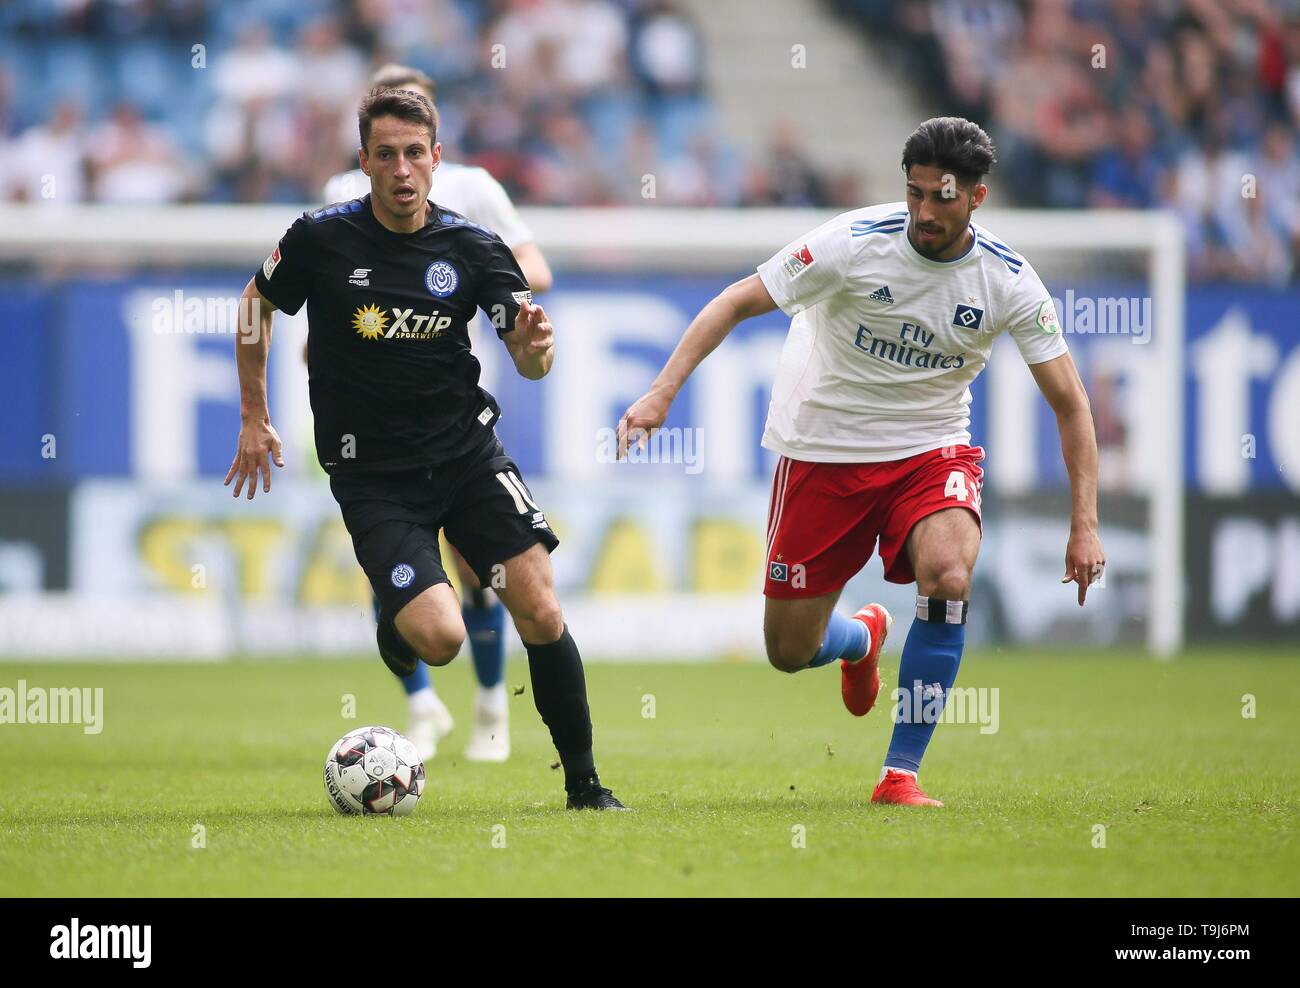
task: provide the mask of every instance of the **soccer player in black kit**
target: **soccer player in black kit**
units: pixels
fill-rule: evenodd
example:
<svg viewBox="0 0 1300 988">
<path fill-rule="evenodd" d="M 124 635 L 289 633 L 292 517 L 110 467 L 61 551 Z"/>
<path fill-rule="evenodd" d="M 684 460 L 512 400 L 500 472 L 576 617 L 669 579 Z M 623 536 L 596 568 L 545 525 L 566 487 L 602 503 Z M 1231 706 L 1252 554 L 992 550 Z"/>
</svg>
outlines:
<svg viewBox="0 0 1300 988">
<path fill-rule="evenodd" d="M 452 661 L 466 637 L 460 604 L 441 563 L 437 533 L 443 528 L 484 586 L 492 586 L 510 612 L 527 651 L 534 699 L 563 763 L 569 809 L 624 809 L 596 774 L 583 666 L 554 594 L 549 553 L 559 544 L 514 463 L 495 436 L 498 404 L 479 384 L 480 365 L 471 352 L 467 329 L 478 308 L 484 309 L 522 376 L 536 381 L 549 371 L 553 358 L 553 329 L 501 238 L 426 200 L 440 153 L 432 107 L 421 95 L 398 89 L 374 89 L 359 107 L 362 166 L 371 179 L 371 195 L 306 214 L 294 223 L 243 292 L 259 318 L 236 346 L 242 418 L 238 449 L 224 483 L 253 498 L 260 473 L 264 492 L 271 491 L 271 462 L 283 467 L 281 442 L 270 422 L 266 390 L 266 368 L 274 310 L 308 308 L 308 367 L 316 449 L 364 570 L 382 606 L 377 639 L 383 660 L 397 675 L 408 675 L 420 660 L 439 667 Z"/>
</svg>

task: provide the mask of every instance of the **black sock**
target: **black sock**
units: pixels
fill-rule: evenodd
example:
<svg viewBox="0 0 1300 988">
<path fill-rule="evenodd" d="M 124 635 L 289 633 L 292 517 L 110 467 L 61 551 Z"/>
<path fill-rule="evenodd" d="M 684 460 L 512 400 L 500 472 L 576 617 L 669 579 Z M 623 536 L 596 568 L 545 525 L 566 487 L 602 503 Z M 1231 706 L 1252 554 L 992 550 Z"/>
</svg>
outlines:
<svg viewBox="0 0 1300 988">
<path fill-rule="evenodd" d="M 566 626 L 560 638 L 553 643 L 540 645 L 523 643 L 528 655 L 530 675 L 536 708 L 547 726 L 564 768 L 566 789 L 570 790 L 596 774 L 592 749 L 592 729 L 582 662 L 576 645 Z"/>
</svg>

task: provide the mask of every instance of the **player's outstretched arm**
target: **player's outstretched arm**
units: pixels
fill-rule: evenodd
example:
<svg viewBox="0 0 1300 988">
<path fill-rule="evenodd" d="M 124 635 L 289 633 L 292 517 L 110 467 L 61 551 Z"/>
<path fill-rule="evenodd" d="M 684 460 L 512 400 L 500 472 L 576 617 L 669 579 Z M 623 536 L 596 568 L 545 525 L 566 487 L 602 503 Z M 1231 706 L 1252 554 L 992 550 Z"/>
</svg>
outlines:
<svg viewBox="0 0 1300 988">
<path fill-rule="evenodd" d="M 741 321 L 775 310 L 776 304 L 759 276 L 754 274 L 729 286 L 707 304 L 689 325 L 671 356 L 647 392 L 629 407 L 620 420 L 617 430 L 619 459 L 626 456 L 630 440 L 641 448 L 650 434 L 664 423 L 672 402 L 689 376 L 708 354 L 712 352 Z"/>
<path fill-rule="evenodd" d="M 238 497 L 246 480 L 248 499 L 254 498 L 259 471 L 263 478 L 263 490 L 269 493 L 271 486 L 270 457 L 279 468 L 284 466 L 281 441 L 270 421 L 267 395 L 266 372 L 275 306 L 258 291 L 254 280 L 250 280 L 243 293 L 240 312 L 250 312 L 254 317 L 238 329 L 235 345 L 240 391 L 241 425 L 236 454 L 223 484 L 228 487 L 234 480 L 233 496 Z"/>
<path fill-rule="evenodd" d="M 1057 420 L 1063 456 L 1070 481 L 1072 500 L 1071 530 L 1066 552 L 1065 570 L 1061 583 L 1078 582 L 1078 605 L 1083 606 L 1089 585 L 1101 578 L 1105 557 L 1097 529 L 1097 489 L 1098 453 L 1094 426 L 1088 398 L 1071 356 L 1067 353 L 1050 360 L 1029 366 L 1040 390 L 1054 411 Z"/>
<path fill-rule="evenodd" d="M 554 356 L 554 339 L 553 328 L 541 306 L 523 301 L 514 320 L 514 331 L 502 336 L 519 374 L 529 380 L 539 380 L 549 372 Z"/>
</svg>

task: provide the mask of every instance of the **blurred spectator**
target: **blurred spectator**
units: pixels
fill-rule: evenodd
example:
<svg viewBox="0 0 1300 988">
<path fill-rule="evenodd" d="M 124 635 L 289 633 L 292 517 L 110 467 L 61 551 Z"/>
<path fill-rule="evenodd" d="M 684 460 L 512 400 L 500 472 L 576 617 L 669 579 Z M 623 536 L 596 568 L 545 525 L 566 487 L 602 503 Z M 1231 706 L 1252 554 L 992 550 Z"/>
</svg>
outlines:
<svg viewBox="0 0 1300 988">
<path fill-rule="evenodd" d="M 741 194 L 739 186 L 740 175 L 735 163 L 714 134 L 701 130 L 692 139 L 685 153 L 670 160 L 663 169 L 663 186 L 659 191 L 660 200 L 673 205 L 705 207 L 739 206 Z"/>
<path fill-rule="evenodd" d="M 628 200 L 639 193 L 630 175 L 625 178 L 629 187 L 624 188 L 606 169 L 589 130 L 577 113 L 557 109 L 544 115 L 543 130 L 534 152 L 530 157 L 525 186 L 533 201 L 550 204 L 591 206 L 608 205 Z"/>
<path fill-rule="evenodd" d="M 582 99 L 627 84 L 627 61 L 628 33 L 625 18 L 618 8 L 605 0 L 561 0 L 555 9 L 548 33 L 557 49 L 557 67 L 566 92 L 574 98 Z"/>
<path fill-rule="evenodd" d="M 1227 121 L 1220 121 L 1203 135 L 1198 145 L 1189 149 L 1178 162 L 1174 178 L 1173 200 L 1184 222 L 1193 273 L 1202 277 L 1230 277 L 1247 278 L 1262 261 L 1263 245 L 1250 215 L 1248 189 L 1244 182 L 1249 171 L 1249 161 L 1245 155 L 1228 147 L 1226 143 Z"/>
<path fill-rule="evenodd" d="M 0 63 L 0 143 L 13 136 L 13 129 L 16 123 L 13 118 L 13 85 L 11 76 L 4 65 Z"/>
<path fill-rule="evenodd" d="M 981 122 L 997 141 L 1003 185 L 1022 206 L 1168 208 L 1178 211 L 1187 229 L 1190 269 L 1195 276 L 1274 281 L 1297 277 L 1295 141 L 1300 128 L 1300 5 L 1293 0 L 1014 0 L 829 0 L 845 14 L 861 21 L 869 38 L 889 38 L 886 54 L 904 67 L 940 113 L 959 113 Z M 1253 164 L 1262 179 L 1258 198 L 1243 197 L 1243 177 Z"/>
<path fill-rule="evenodd" d="M 1140 107 L 1131 105 L 1122 110 L 1115 132 L 1116 139 L 1113 145 L 1100 153 L 1093 161 L 1089 205 L 1095 208 L 1154 208 L 1158 203 L 1162 170 L 1153 153 L 1153 132 L 1145 111 Z"/>
<path fill-rule="evenodd" d="M 703 44 L 696 26 L 672 0 L 648 0 L 633 20 L 631 45 L 633 70 L 650 98 L 660 98 L 698 95 L 702 88 L 703 58 Z"/>
<path fill-rule="evenodd" d="M 1290 23 L 1286 33 L 1287 66 L 1285 76 L 1285 97 L 1293 128 L 1300 131 L 1300 16 Z"/>
<path fill-rule="evenodd" d="M 1300 159 L 1294 135 L 1283 122 L 1275 122 L 1266 130 L 1258 158 L 1253 170 L 1257 180 L 1257 220 L 1267 228 L 1260 235 L 1270 242 L 1270 253 L 1275 259 L 1273 265 L 1276 280 L 1297 276 L 1296 266 L 1300 253 Z"/>
<path fill-rule="evenodd" d="M 276 178 L 282 171 L 291 170 L 297 160 L 294 119 L 289 109 L 265 98 L 240 101 L 221 101 L 214 106 L 205 122 L 204 130 L 206 146 L 219 198 L 245 202 L 273 200 Z"/>
<path fill-rule="evenodd" d="M 301 77 L 300 64 L 286 51 L 272 45 L 270 31 L 265 23 L 256 22 L 247 25 L 238 34 L 233 48 L 228 51 L 215 50 L 210 56 L 214 65 L 216 91 L 219 99 L 239 104 L 245 104 L 275 99 L 288 92 Z M 328 83 L 324 80 L 313 80 L 313 85 Z"/>
<path fill-rule="evenodd" d="M 792 125 L 783 121 L 774 131 L 764 160 L 752 164 L 744 184 L 743 204 L 749 206 L 806 207 L 826 201 L 826 192 L 822 185 L 822 180 L 799 145 L 799 140 Z"/>
<path fill-rule="evenodd" d="M 72 197 L 169 200 L 184 196 L 222 201 L 313 201 L 325 177 L 355 164 L 356 108 L 372 68 L 393 59 L 422 68 L 436 77 L 445 155 L 489 169 L 519 202 L 573 205 L 669 203 L 728 204 L 740 202 L 745 168 L 710 121 L 701 32 L 680 0 L 230 0 L 9 0 L 5 19 L 15 37 L 59 40 L 24 52 L 13 98 L 0 64 L 0 196 L 33 196 L 31 162 L 56 145 L 64 173 L 55 182 Z M 778 140 L 763 161 L 753 163 L 752 200 L 825 205 L 828 185 L 791 142 Z M 90 178 L 76 183 L 75 155 L 65 147 L 86 130 L 81 121 L 14 119 L 15 108 L 46 106 L 57 85 L 84 96 L 82 114 L 99 123 L 87 148 Z M 133 51 L 173 74 L 166 95 L 147 105 L 162 118 L 146 125 L 133 105 L 158 89 L 155 85 L 132 97 L 122 80 L 133 80 Z M 174 52 L 201 43 L 203 56 L 191 65 Z M 657 178 L 656 196 L 644 196 L 646 174 Z M 200 164 L 191 175 L 183 165 L 188 153 Z M 139 135 L 141 147 L 132 151 L 124 135 Z"/>
<path fill-rule="evenodd" d="M 186 192 L 185 176 L 179 153 L 163 129 L 147 124 L 132 104 L 119 103 L 110 118 L 92 131 L 88 143 L 92 185 L 95 199 L 104 202 L 160 203 L 181 201 Z"/>
<path fill-rule="evenodd" d="M 861 193 L 853 176 L 816 170 L 790 126 L 779 127 L 761 153 L 742 161 L 710 122 L 702 34 L 682 0 L 36 0 L 9 0 L 6 16 L 13 38 L 62 43 L 27 45 L 16 70 L 0 64 L 0 197 L 39 200 L 52 181 L 55 199 L 313 201 L 322 177 L 353 164 L 356 102 L 371 68 L 395 57 L 435 74 L 445 150 L 452 158 L 488 168 L 522 203 L 855 206 Z M 998 144 L 1003 188 L 1023 206 L 1174 208 L 1187 226 L 1190 267 L 1194 275 L 1273 281 L 1300 276 L 1300 185 L 1296 147 L 1300 126 L 1300 0 L 823 0 L 859 21 L 885 57 L 904 67 L 938 112 L 963 114 L 987 126 Z M 133 45 L 206 45 L 205 72 L 175 60 L 175 99 L 159 100 L 164 118 L 148 124 L 114 80 L 130 78 Z M 91 66 L 104 90 L 69 82 L 68 67 Z M 1257 177 L 1258 196 L 1241 194 L 1246 173 Z M 656 178 L 653 201 L 644 196 L 646 175 Z M 186 169 L 187 152 L 202 162 L 193 175 Z M 80 102 L 58 102 L 70 84 Z"/>
<path fill-rule="evenodd" d="M 301 33 L 293 71 L 294 79 L 310 81 L 310 98 L 314 103 L 338 110 L 354 108 L 357 92 L 364 89 L 368 73 L 365 60 L 357 50 L 344 44 L 338 22 L 330 18 L 324 18 L 306 26 Z"/>
<path fill-rule="evenodd" d="M 930 22 L 943 54 L 934 67 L 946 75 L 946 85 L 953 98 L 951 112 L 973 119 L 985 119 L 988 111 L 987 95 L 1007 67 L 1006 52 L 1012 50 L 1023 29 L 1020 12 L 1012 0 L 938 0 L 932 5 Z"/>
<path fill-rule="evenodd" d="M 71 102 L 62 102 L 56 106 L 48 123 L 31 128 L 13 145 L 7 161 L 9 198 L 19 201 L 51 201 L 63 203 L 77 203 L 87 198 L 87 177 L 86 140 L 80 107 Z"/>
</svg>

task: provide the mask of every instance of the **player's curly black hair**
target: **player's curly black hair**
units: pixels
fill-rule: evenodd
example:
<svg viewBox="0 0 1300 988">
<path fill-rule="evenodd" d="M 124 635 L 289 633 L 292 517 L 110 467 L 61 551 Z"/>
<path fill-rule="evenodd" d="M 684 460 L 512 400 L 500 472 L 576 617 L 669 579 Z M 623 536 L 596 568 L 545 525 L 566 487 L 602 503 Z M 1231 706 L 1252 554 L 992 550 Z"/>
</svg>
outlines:
<svg viewBox="0 0 1300 988">
<path fill-rule="evenodd" d="M 919 125 L 908 138 L 903 148 L 902 167 L 905 174 L 909 174 L 912 164 L 937 167 L 953 174 L 962 186 L 976 185 L 992 168 L 996 161 L 996 149 L 991 138 L 980 126 L 967 119 L 949 116 L 932 118 Z"/>
<path fill-rule="evenodd" d="M 437 116 L 432 103 L 421 94 L 405 89 L 377 86 L 369 92 L 360 105 L 358 112 L 358 123 L 362 147 L 367 147 L 372 121 L 378 117 L 389 116 L 425 126 L 429 130 L 431 147 L 437 140 Z"/>
</svg>

